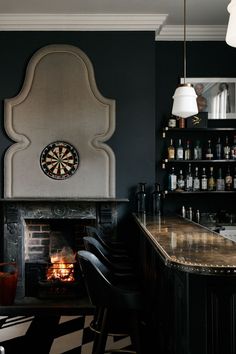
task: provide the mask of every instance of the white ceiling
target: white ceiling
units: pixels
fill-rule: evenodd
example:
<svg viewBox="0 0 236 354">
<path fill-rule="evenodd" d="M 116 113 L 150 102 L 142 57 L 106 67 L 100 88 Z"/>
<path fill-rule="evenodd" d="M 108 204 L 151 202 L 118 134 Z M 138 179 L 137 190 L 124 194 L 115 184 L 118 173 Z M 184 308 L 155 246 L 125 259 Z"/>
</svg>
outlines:
<svg viewBox="0 0 236 354">
<path fill-rule="evenodd" d="M 67 21 L 70 29 L 70 18 L 80 22 L 84 14 L 86 19 L 99 22 L 100 18 L 100 26 L 102 21 L 109 22 L 109 30 L 114 24 L 114 30 L 123 28 L 116 28 L 118 22 L 121 23 L 122 14 L 125 19 L 126 28 L 128 26 L 130 17 L 130 29 L 132 29 L 133 21 L 136 21 L 136 27 L 140 26 L 140 29 L 145 30 L 145 24 L 150 19 L 151 22 L 157 21 L 156 32 L 168 39 L 168 35 L 174 36 L 174 32 L 177 32 L 176 40 L 180 34 L 178 34 L 183 24 L 183 12 L 184 0 L 0 0 L 0 29 L 7 30 L 20 30 L 27 29 L 28 24 L 28 30 L 41 29 L 47 29 L 51 20 L 51 29 L 59 30 L 60 20 L 62 24 L 62 30 L 66 30 L 66 23 Z M 224 36 L 228 20 L 227 6 L 231 0 L 187 0 L 187 25 L 190 29 L 190 34 L 197 32 L 201 35 L 206 32 L 213 34 L 215 31 L 215 39 L 219 40 L 222 35 Z M 42 27 L 44 21 L 45 27 L 34 28 L 35 21 L 41 22 Z M 57 21 L 57 29 L 53 27 Z M 147 30 L 150 29 L 147 23 Z M 111 17 L 106 14 L 112 14 Z M 32 16 L 33 20 L 29 21 Z M 138 30 L 139 28 L 133 28 Z"/>
</svg>

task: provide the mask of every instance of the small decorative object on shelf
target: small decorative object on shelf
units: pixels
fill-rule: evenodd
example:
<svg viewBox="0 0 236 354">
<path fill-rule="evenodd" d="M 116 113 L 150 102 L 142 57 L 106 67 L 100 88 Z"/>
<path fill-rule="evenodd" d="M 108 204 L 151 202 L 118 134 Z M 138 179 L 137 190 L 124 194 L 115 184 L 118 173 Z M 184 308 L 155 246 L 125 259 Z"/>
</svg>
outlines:
<svg viewBox="0 0 236 354">
<path fill-rule="evenodd" d="M 208 113 L 206 112 L 199 112 L 199 113 L 195 115 L 188 118 L 187 119 L 187 128 L 207 128 L 208 117 Z"/>
<path fill-rule="evenodd" d="M 180 127 L 181 129 L 185 128 L 186 123 L 185 122 L 185 118 L 183 118 L 179 117 L 178 120 L 179 129 Z"/>
<path fill-rule="evenodd" d="M 173 116 L 172 115 L 170 119 L 169 117 L 168 123 L 168 127 L 171 128 L 176 128 L 176 118 Z"/>
</svg>

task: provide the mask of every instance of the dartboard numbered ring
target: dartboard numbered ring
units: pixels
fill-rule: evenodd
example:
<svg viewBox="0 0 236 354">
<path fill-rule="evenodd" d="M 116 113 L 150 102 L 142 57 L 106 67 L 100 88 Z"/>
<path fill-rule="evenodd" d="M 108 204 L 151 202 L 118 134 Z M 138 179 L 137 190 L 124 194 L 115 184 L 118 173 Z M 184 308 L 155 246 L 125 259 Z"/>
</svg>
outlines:
<svg viewBox="0 0 236 354">
<path fill-rule="evenodd" d="M 40 159 L 40 164 L 43 171 L 47 176 L 53 179 L 59 180 L 63 180 L 69 178 L 75 173 L 78 168 L 79 164 L 79 155 L 75 147 L 70 144 L 66 142 L 60 141 L 55 142 L 51 143 L 44 148 L 41 154 Z"/>
</svg>

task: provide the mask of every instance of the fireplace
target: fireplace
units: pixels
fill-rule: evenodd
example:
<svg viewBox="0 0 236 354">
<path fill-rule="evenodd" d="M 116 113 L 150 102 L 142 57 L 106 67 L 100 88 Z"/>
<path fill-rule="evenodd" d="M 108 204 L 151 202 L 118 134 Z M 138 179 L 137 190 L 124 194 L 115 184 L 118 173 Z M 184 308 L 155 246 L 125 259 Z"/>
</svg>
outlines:
<svg viewBox="0 0 236 354">
<path fill-rule="evenodd" d="M 6 200 L 2 201 L 2 212 L 4 228 L 4 251 L 3 258 L 5 262 L 16 261 L 19 273 L 16 297 L 16 301 L 26 297 L 50 298 L 52 297 L 59 298 L 69 298 L 78 297 L 84 294 L 84 288 L 76 258 L 76 254 L 78 250 L 83 249 L 83 240 L 86 225 L 91 225 L 103 228 L 108 233 L 112 233 L 117 225 L 117 200 L 110 201 L 106 200 L 81 200 L 66 200 L 40 200 L 36 201 L 28 200 Z M 72 274 L 73 279 L 69 278 Z"/>
</svg>

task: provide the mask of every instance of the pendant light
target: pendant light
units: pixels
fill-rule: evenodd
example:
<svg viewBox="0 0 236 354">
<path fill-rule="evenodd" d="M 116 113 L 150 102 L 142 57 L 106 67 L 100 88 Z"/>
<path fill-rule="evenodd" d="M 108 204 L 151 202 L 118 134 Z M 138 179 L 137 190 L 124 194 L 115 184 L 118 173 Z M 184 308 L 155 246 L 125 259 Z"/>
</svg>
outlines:
<svg viewBox="0 0 236 354">
<path fill-rule="evenodd" d="M 172 110 L 172 114 L 177 117 L 186 118 L 190 116 L 194 115 L 198 113 L 197 101 L 196 100 L 197 96 L 195 91 L 192 85 L 188 83 L 186 83 L 186 0 L 184 0 L 184 83 L 180 85 L 179 86 L 175 91 L 173 98 L 174 100 Z"/>
<path fill-rule="evenodd" d="M 231 46 L 234 47 L 236 47 L 236 0 L 231 0 L 231 1 L 228 6 L 227 9 L 230 15 L 229 18 L 227 30 L 226 37 L 226 43 Z"/>
</svg>

